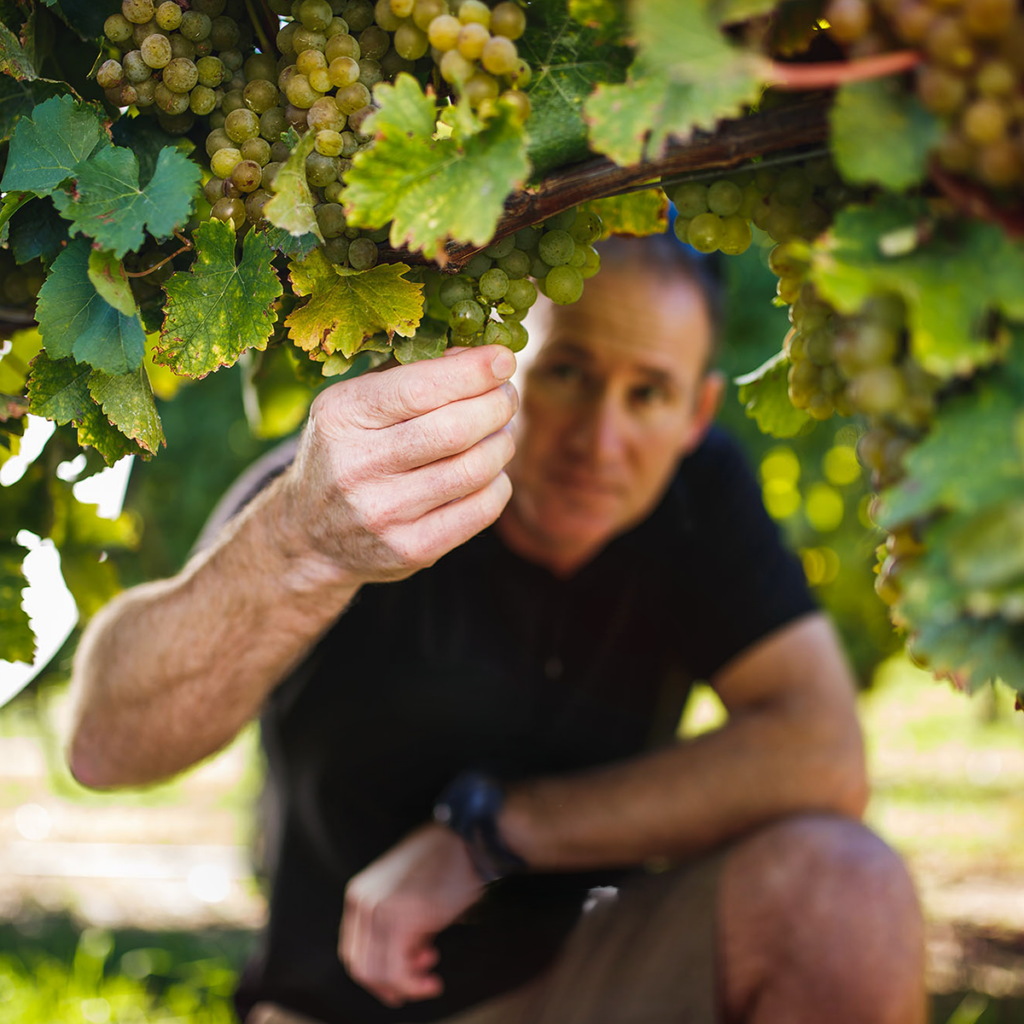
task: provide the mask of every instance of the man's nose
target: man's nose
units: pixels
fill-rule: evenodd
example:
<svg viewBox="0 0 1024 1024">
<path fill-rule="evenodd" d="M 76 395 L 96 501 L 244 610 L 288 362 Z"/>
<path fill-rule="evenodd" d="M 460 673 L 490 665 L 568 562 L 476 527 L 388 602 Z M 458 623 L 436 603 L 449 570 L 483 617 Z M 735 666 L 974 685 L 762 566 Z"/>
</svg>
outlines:
<svg viewBox="0 0 1024 1024">
<path fill-rule="evenodd" d="M 617 461 L 625 450 L 626 426 L 624 411 L 612 395 L 603 395 L 587 405 L 578 422 L 574 438 L 578 452 L 598 464 Z"/>
</svg>

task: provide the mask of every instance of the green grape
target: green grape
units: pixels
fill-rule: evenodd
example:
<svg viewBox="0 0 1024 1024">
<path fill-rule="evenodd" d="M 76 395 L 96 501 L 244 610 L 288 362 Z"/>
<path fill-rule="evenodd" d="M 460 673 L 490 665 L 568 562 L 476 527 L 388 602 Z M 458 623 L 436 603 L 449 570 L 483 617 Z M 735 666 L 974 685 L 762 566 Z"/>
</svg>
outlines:
<svg viewBox="0 0 1024 1024">
<path fill-rule="evenodd" d="M 328 68 L 328 75 L 331 83 L 334 87 L 342 89 L 357 82 L 360 72 L 359 64 L 352 58 L 344 56 L 333 59 Z"/>
<path fill-rule="evenodd" d="M 972 36 L 986 39 L 998 37 L 1011 27 L 1017 12 L 1017 5 L 1014 0 L 964 0 L 963 17 L 965 27 Z"/>
<path fill-rule="evenodd" d="M 432 20 L 427 30 L 428 41 L 431 46 L 445 53 L 455 50 L 457 46 L 462 27 L 462 23 L 456 18 L 448 14 L 441 14 Z"/>
<path fill-rule="evenodd" d="M 566 265 L 554 266 L 545 279 L 544 283 L 547 296 L 556 304 L 563 305 L 575 303 L 581 297 L 584 286 L 584 279 L 579 269 Z"/>
<path fill-rule="evenodd" d="M 348 24 L 350 32 L 361 32 L 373 24 L 374 16 L 374 7 L 368 0 L 349 0 L 342 9 L 341 15 Z"/>
<path fill-rule="evenodd" d="M 122 0 L 121 12 L 125 19 L 134 24 L 143 24 L 150 21 L 154 15 L 154 6 L 151 0 Z"/>
<path fill-rule="evenodd" d="M 165 114 L 176 115 L 185 113 L 189 107 L 189 94 L 176 93 L 167 88 L 161 81 L 154 89 L 154 97 L 155 103 Z"/>
<path fill-rule="evenodd" d="M 412 17 L 414 12 L 415 4 L 415 0 L 389 0 L 389 5 L 391 12 L 400 22 L 404 19 Z"/>
<path fill-rule="evenodd" d="M 799 209 L 791 205 L 779 204 L 772 202 L 766 219 L 765 230 L 774 241 L 783 243 L 799 236 L 800 218 Z"/>
<path fill-rule="evenodd" d="M 227 6 L 225 0 L 191 0 L 191 8 L 213 18 L 224 14 Z M 234 16 L 237 18 L 242 12 L 236 11 Z"/>
<path fill-rule="evenodd" d="M 241 230 L 246 221 L 246 206 L 239 198 L 225 198 L 217 201 L 213 206 L 211 212 L 211 217 L 231 224 L 235 231 Z"/>
<path fill-rule="evenodd" d="M 951 115 L 957 113 L 965 103 L 969 86 L 964 78 L 954 72 L 936 65 L 925 65 L 919 68 L 916 85 L 917 95 L 924 107 L 933 113 L 941 115 Z"/>
<path fill-rule="evenodd" d="M 777 287 L 776 292 L 779 299 L 786 304 L 792 304 L 798 298 L 803 281 L 802 278 L 780 277 L 777 283 Z"/>
<path fill-rule="evenodd" d="M 512 342 L 512 333 L 507 324 L 489 321 L 484 329 L 483 340 L 484 345 L 499 344 L 508 347 Z"/>
<path fill-rule="evenodd" d="M 879 416 L 896 412 L 902 405 L 907 397 L 903 377 L 898 369 L 892 366 L 880 366 L 868 369 L 857 375 L 850 381 L 849 388 L 851 402 L 856 408 L 865 413 Z"/>
<path fill-rule="evenodd" d="M 116 44 L 122 44 L 132 37 L 132 24 L 122 13 L 116 13 L 109 16 L 104 23 L 104 33 L 109 40 Z"/>
<path fill-rule="evenodd" d="M 551 266 L 544 261 L 537 253 L 531 256 L 530 276 L 534 278 L 538 281 L 542 281 L 550 271 Z"/>
<path fill-rule="evenodd" d="M 204 116 L 213 112 L 216 106 L 216 95 L 214 90 L 201 85 L 196 85 L 189 95 L 189 106 L 192 112 L 200 116 Z"/>
<path fill-rule="evenodd" d="M 243 100 L 247 108 L 259 116 L 278 105 L 280 96 L 279 89 L 271 82 L 267 80 L 253 80 L 246 85 L 243 91 Z"/>
<path fill-rule="evenodd" d="M 359 150 L 363 149 L 365 145 L 370 143 L 373 137 L 371 133 L 366 133 L 363 129 L 365 122 L 375 112 L 375 108 L 369 104 L 348 115 L 348 126 L 360 145 Z"/>
<path fill-rule="evenodd" d="M 240 151 L 244 160 L 250 160 L 256 162 L 261 168 L 265 166 L 270 162 L 271 152 L 271 146 L 263 139 L 259 137 L 247 140 L 240 146 Z"/>
<path fill-rule="evenodd" d="M 484 310 L 479 304 L 471 299 L 459 301 L 452 306 L 449 313 L 449 325 L 456 334 L 465 337 L 479 333 L 483 329 L 485 318 Z"/>
<path fill-rule="evenodd" d="M 509 254 L 515 247 L 515 239 L 514 235 L 509 235 L 497 241 L 493 242 L 483 250 L 485 254 L 493 259 L 499 259 Z"/>
<path fill-rule="evenodd" d="M 525 278 L 529 272 L 530 264 L 530 258 L 527 253 L 519 249 L 514 248 L 507 253 L 497 259 L 497 265 L 506 274 L 509 279 Z M 514 241 L 516 236 L 510 236 Z"/>
<path fill-rule="evenodd" d="M 741 188 L 733 182 L 727 179 L 723 179 L 714 182 L 709 186 L 707 194 L 707 203 L 709 211 L 722 217 L 729 217 L 735 215 L 739 210 L 743 200 L 743 194 Z"/>
<path fill-rule="evenodd" d="M 195 87 L 198 81 L 198 74 L 196 66 L 192 61 L 184 58 L 177 58 L 170 61 L 163 70 L 162 79 L 165 85 L 174 92 L 181 93 L 187 93 Z"/>
<path fill-rule="evenodd" d="M 210 40 L 215 50 L 221 51 L 234 49 L 239 41 L 239 27 L 232 19 L 223 16 L 219 16 L 212 19 L 211 24 Z"/>
<path fill-rule="evenodd" d="M 296 73 L 288 79 L 285 91 L 289 104 L 301 109 L 307 109 L 323 95 L 313 89 L 306 76 Z"/>
<path fill-rule="evenodd" d="M 708 189 L 706 185 L 698 182 L 688 182 L 673 186 L 669 186 L 668 193 L 670 198 L 675 205 L 679 216 L 690 219 L 708 211 L 707 199 Z"/>
<path fill-rule="evenodd" d="M 280 29 L 276 36 L 275 41 L 278 51 L 284 56 L 295 54 L 294 35 L 300 25 L 295 22 L 290 22 Z"/>
<path fill-rule="evenodd" d="M 388 32 L 393 33 L 403 22 L 405 16 L 398 16 L 392 11 L 390 0 L 376 0 L 374 7 L 374 16 L 376 25 Z M 398 0 L 400 6 L 405 0 Z"/>
<path fill-rule="evenodd" d="M 328 62 L 324 52 L 316 49 L 307 49 L 297 54 L 295 65 L 298 69 L 299 73 L 309 76 L 314 70 L 327 67 Z"/>
<path fill-rule="evenodd" d="M 974 64 L 976 57 L 973 45 L 959 20 L 951 16 L 937 16 L 930 22 L 924 40 L 924 47 L 927 53 L 938 62 L 953 68 L 966 69 Z"/>
<path fill-rule="evenodd" d="M 769 252 L 768 265 L 772 272 L 779 277 L 790 277 L 801 276 L 809 269 L 806 261 L 801 259 L 794 254 L 791 248 L 783 244 L 778 244 Z"/>
<path fill-rule="evenodd" d="M 216 151 L 211 158 L 211 170 L 218 178 L 225 179 L 229 178 L 234 169 L 242 160 L 242 154 L 237 148 L 225 147 Z"/>
<path fill-rule="evenodd" d="M 359 71 L 358 82 L 372 92 L 373 86 L 383 80 L 383 74 L 381 68 L 380 62 L 367 58 L 363 58 L 358 63 Z"/>
<path fill-rule="evenodd" d="M 677 215 L 673 224 L 673 231 L 678 240 L 684 243 L 688 244 L 688 236 L 689 224 L 692 219 Z"/>
<path fill-rule="evenodd" d="M 496 99 L 500 90 L 497 82 L 491 75 L 479 72 L 475 72 L 463 84 L 463 94 L 472 106 L 476 107 L 487 101 Z"/>
<path fill-rule="evenodd" d="M 521 323 L 515 322 L 508 322 L 506 323 L 511 335 L 511 341 L 508 346 L 512 352 L 518 352 L 522 350 L 528 342 L 528 333 L 525 327 Z"/>
<path fill-rule="evenodd" d="M 449 309 L 459 302 L 473 299 L 474 287 L 464 275 L 446 277 L 440 284 L 438 290 L 438 298 L 442 305 Z"/>
<path fill-rule="evenodd" d="M 753 219 L 754 212 L 757 206 L 762 199 L 762 194 L 753 182 L 743 187 L 740 207 L 737 212 L 737 215 L 749 221 Z"/>
<path fill-rule="evenodd" d="M 150 108 L 155 102 L 155 87 L 157 83 L 151 78 L 141 82 L 132 83 L 135 93 L 135 105 L 142 109 Z"/>
<path fill-rule="evenodd" d="M 603 224 L 600 217 L 594 212 L 580 209 L 569 232 L 574 241 L 579 245 L 587 245 L 600 238 L 603 230 Z"/>
<path fill-rule="evenodd" d="M 174 31 L 181 24 L 182 10 L 174 0 L 165 0 L 155 9 L 154 18 L 158 27 L 166 31 Z"/>
<path fill-rule="evenodd" d="M 298 9 L 298 18 L 304 27 L 316 31 L 324 31 L 332 21 L 334 15 L 331 4 L 323 0 L 303 0 Z"/>
<path fill-rule="evenodd" d="M 306 28 L 300 24 L 296 29 L 292 37 L 292 43 L 297 54 L 309 49 L 322 51 L 326 49 L 327 38 L 323 32 L 319 32 Z"/>
<path fill-rule="evenodd" d="M 322 248 L 325 257 L 332 263 L 338 265 L 347 265 L 348 261 L 350 244 L 349 240 L 343 236 L 327 239 Z"/>
<path fill-rule="evenodd" d="M 529 254 L 533 252 L 536 248 L 542 233 L 539 228 L 533 226 L 529 226 L 521 229 L 515 233 L 514 242 L 516 248 Z"/>
<path fill-rule="evenodd" d="M 256 114 L 244 107 L 230 111 L 226 116 L 224 128 L 229 138 L 236 143 L 241 143 L 249 139 L 256 138 L 259 134 L 259 120 Z"/>
<path fill-rule="evenodd" d="M 340 110 L 334 96 L 324 96 L 313 104 L 307 112 L 307 122 L 309 129 L 314 131 L 329 130 L 340 134 L 345 125 L 346 118 Z"/>
<path fill-rule="evenodd" d="M 378 257 L 377 244 L 368 238 L 361 237 L 352 241 L 348 251 L 348 258 L 353 268 L 357 270 L 369 270 L 376 264 Z"/>
<path fill-rule="evenodd" d="M 345 186 L 340 180 L 328 184 L 322 188 L 325 203 L 340 204 Z M 342 166 L 341 170 L 348 169 Z"/>
<path fill-rule="evenodd" d="M 249 56 L 245 61 L 243 65 L 244 76 L 247 82 L 260 81 L 276 81 L 277 73 L 276 60 L 269 54 L 260 53 Z"/>
<path fill-rule="evenodd" d="M 167 37 L 159 34 L 153 34 L 144 39 L 140 47 L 142 58 L 151 69 L 158 70 L 167 66 L 172 59 L 172 53 L 170 41 Z"/>
<path fill-rule="evenodd" d="M 187 39 L 193 42 L 198 42 L 209 37 L 212 23 L 210 18 L 206 15 L 195 11 L 190 10 L 183 13 L 179 31 Z"/>
<path fill-rule="evenodd" d="M 596 249 L 591 245 L 583 246 L 585 257 L 585 261 L 584 265 L 581 269 L 581 274 L 585 280 L 597 274 L 600 268 L 600 255 Z"/>
<path fill-rule="evenodd" d="M 322 187 L 336 180 L 338 176 L 339 167 L 337 157 L 325 157 L 315 151 L 306 158 L 305 169 L 308 183 L 314 187 Z"/>
<path fill-rule="evenodd" d="M 195 63 L 199 85 L 212 89 L 216 88 L 223 82 L 225 70 L 221 61 L 217 57 L 207 56 L 198 59 Z"/>
<path fill-rule="evenodd" d="M 575 243 L 568 231 L 560 229 L 546 231 L 538 244 L 538 253 L 541 259 L 551 267 L 559 266 L 568 264 L 575 248 Z M 575 222 L 575 213 L 573 218 Z"/>
<path fill-rule="evenodd" d="M 500 36 L 513 40 L 520 38 L 526 29 L 526 15 L 518 4 L 504 0 L 491 11 L 489 28 L 495 36 Z"/>
<path fill-rule="evenodd" d="M 811 196 L 812 186 L 801 166 L 786 167 L 780 174 L 772 196 L 772 202 L 797 206 Z"/>
<path fill-rule="evenodd" d="M 287 130 L 289 124 L 282 107 L 274 107 L 259 116 L 260 133 L 263 138 L 272 143 L 277 142 L 280 138 L 281 134 Z"/>
<path fill-rule="evenodd" d="M 280 161 L 272 161 L 263 167 L 263 185 L 269 189 L 273 189 L 277 174 L 283 164 Z"/>
<path fill-rule="evenodd" d="M 317 131 L 315 138 L 315 148 L 318 153 L 324 156 L 333 157 L 339 156 L 342 150 L 343 144 L 342 136 L 338 131 L 329 129 L 321 129 Z"/>
<path fill-rule="evenodd" d="M 262 180 L 262 166 L 253 160 L 242 159 L 233 169 L 231 173 L 231 182 L 241 193 L 249 193 L 260 187 Z"/>
<path fill-rule="evenodd" d="M 964 136 L 970 141 L 978 145 L 984 145 L 1001 140 L 1006 133 L 1009 119 L 1007 109 L 998 100 L 988 97 L 982 97 L 970 104 L 964 112 L 961 125 Z"/>
<path fill-rule="evenodd" d="M 441 77 L 450 84 L 459 84 L 469 79 L 474 74 L 475 64 L 465 58 L 455 48 L 443 54 L 439 67 Z"/>
<path fill-rule="evenodd" d="M 692 218 L 688 226 L 687 235 L 687 241 L 694 248 L 703 253 L 713 252 L 719 247 L 723 232 L 723 222 L 719 216 L 710 212 L 699 214 Z"/>
<path fill-rule="evenodd" d="M 494 302 L 502 298 L 508 290 L 509 279 L 506 273 L 497 266 L 483 273 L 479 280 L 479 289 L 482 296 L 490 301 Z"/>
<path fill-rule="evenodd" d="M 124 77 L 124 71 L 120 63 L 114 60 L 106 60 L 97 71 L 96 78 L 97 84 L 104 89 L 112 89 L 120 85 Z"/>
<path fill-rule="evenodd" d="M 575 222 L 577 213 L 577 209 L 574 207 L 565 210 L 548 218 L 543 225 L 544 231 L 561 230 L 566 232 L 570 231 Z"/>
<path fill-rule="evenodd" d="M 537 296 L 537 290 L 535 285 L 525 277 L 510 279 L 504 298 L 515 310 L 527 310 L 535 303 Z"/>
<path fill-rule="evenodd" d="M 212 158 L 215 153 L 221 149 L 232 148 L 233 144 L 225 132 L 222 128 L 210 132 L 205 143 L 205 148 L 208 156 Z"/>
<path fill-rule="evenodd" d="M 580 269 L 584 268 L 586 261 L 586 255 L 581 245 L 577 245 L 574 250 L 568 265 Z"/>
<path fill-rule="evenodd" d="M 394 37 L 394 49 L 403 60 L 413 61 L 417 60 L 425 55 L 429 47 L 428 35 L 409 21 L 397 27 Z"/>
<path fill-rule="evenodd" d="M 978 71 L 975 77 L 975 85 L 978 92 L 983 95 L 997 97 L 1010 96 L 1016 91 L 1017 83 L 1017 75 L 1012 65 L 1006 61 L 995 58 L 986 61 Z"/>
<path fill-rule="evenodd" d="M 719 245 L 721 251 L 728 255 L 739 255 L 748 249 L 752 241 L 752 235 L 749 222 L 741 216 L 733 215 L 723 218 L 721 239 Z"/>
<path fill-rule="evenodd" d="M 479 0 L 462 0 L 457 12 L 459 19 L 464 25 L 474 23 L 479 24 L 486 28 L 490 22 L 491 12 L 487 4 Z"/>
<path fill-rule="evenodd" d="M 224 182 L 220 177 L 213 176 L 203 185 L 204 197 L 211 206 L 224 196 L 223 188 Z"/>
<path fill-rule="evenodd" d="M 516 44 L 504 36 L 491 36 L 485 43 L 481 50 L 480 57 L 481 62 L 486 71 L 493 75 L 500 76 L 507 76 L 513 74 L 517 67 L 519 58 Z"/>
<path fill-rule="evenodd" d="M 868 30 L 871 20 L 871 7 L 867 0 L 830 0 L 824 12 L 829 26 L 828 32 L 838 42 L 848 44 L 855 42 L 863 37 Z"/>
<path fill-rule="evenodd" d="M 385 55 L 391 44 L 391 39 L 388 33 L 375 24 L 362 31 L 358 38 L 362 56 L 378 60 Z"/>
<path fill-rule="evenodd" d="M 343 209 L 338 203 L 325 203 L 317 206 L 315 212 L 318 225 L 324 238 L 334 238 L 342 236 L 347 226 L 346 220 Z"/>
<path fill-rule="evenodd" d="M 493 266 L 493 260 L 483 252 L 477 253 L 468 261 L 463 269 L 463 274 L 468 277 L 474 279 L 478 279 L 488 270 Z"/>
<path fill-rule="evenodd" d="M 350 115 L 363 108 L 369 106 L 371 99 L 369 91 L 360 83 L 356 82 L 337 91 L 335 99 L 338 107 L 343 114 Z"/>
<path fill-rule="evenodd" d="M 415 63 L 400 56 L 394 49 L 390 49 L 381 60 L 381 73 L 384 80 L 393 81 L 401 73 L 415 73 Z"/>
</svg>

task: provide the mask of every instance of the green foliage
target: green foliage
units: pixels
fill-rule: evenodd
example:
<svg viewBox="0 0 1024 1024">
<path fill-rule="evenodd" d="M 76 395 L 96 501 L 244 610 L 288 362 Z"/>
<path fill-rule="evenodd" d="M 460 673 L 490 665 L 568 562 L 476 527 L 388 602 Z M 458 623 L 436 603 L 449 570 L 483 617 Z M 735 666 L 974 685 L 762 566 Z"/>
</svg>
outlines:
<svg viewBox="0 0 1024 1024">
<path fill-rule="evenodd" d="M 787 393 L 787 375 L 790 364 L 784 352 L 779 352 L 754 371 L 736 378 L 734 382 L 739 388 L 739 399 L 749 416 L 755 420 L 762 431 L 776 438 L 787 438 L 796 436 L 807 431 L 813 423 L 807 413 L 793 407 Z"/>
<path fill-rule="evenodd" d="M 668 200 L 661 188 L 649 188 L 643 190 L 589 202 L 585 207 L 601 217 L 604 227 L 603 237 L 614 235 L 624 235 L 641 237 L 663 233 L 667 228 Z"/>
<path fill-rule="evenodd" d="M 91 375 L 88 382 L 90 395 L 103 411 L 109 422 L 151 454 L 156 454 L 159 448 L 165 441 L 147 372 L 144 366 L 135 371 L 123 375 L 111 376 L 95 370 Z"/>
<path fill-rule="evenodd" d="M 125 316 L 131 316 L 138 310 L 122 263 L 113 252 L 94 248 L 89 254 L 88 275 L 91 282 L 103 299 Z"/>
<path fill-rule="evenodd" d="M 144 227 L 156 238 L 167 237 L 187 219 L 200 178 L 200 168 L 171 147 L 161 150 L 153 177 L 144 188 L 140 188 L 138 160 L 130 150 L 112 146 L 100 151 L 75 169 L 75 186 L 72 194 L 56 191 L 53 198 L 59 212 L 72 223 L 72 231 L 86 234 L 119 257 L 142 245 Z"/>
<path fill-rule="evenodd" d="M 290 276 L 295 295 L 310 296 L 309 302 L 290 313 L 285 322 L 294 343 L 307 352 L 328 355 L 338 353 L 347 360 L 360 351 L 366 341 L 382 330 L 390 338 L 396 333 L 404 337 L 412 337 L 423 315 L 422 284 L 407 280 L 405 276 L 409 268 L 402 264 L 381 265 L 363 273 L 330 264 L 320 251 L 315 251 L 308 259 L 290 264 Z"/>
<path fill-rule="evenodd" d="M 3 657 L 9 661 L 32 663 L 36 646 L 28 615 L 22 608 L 22 593 L 27 584 L 21 564 L 27 551 L 19 545 L 9 542 L 0 542 L 0 633 L 4 638 Z"/>
<path fill-rule="evenodd" d="M 816 244 L 810 276 L 822 294 L 843 313 L 855 313 L 873 293 L 896 292 L 907 304 L 913 355 L 926 369 L 942 377 L 970 373 L 975 367 L 989 364 L 999 356 L 999 350 L 985 333 L 985 314 L 998 309 L 1013 320 L 1024 320 L 1024 243 L 1011 240 L 994 225 L 973 221 L 933 223 L 925 202 L 884 196 L 872 205 L 850 207 L 838 214 L 834 227 Z M 887 256 L 887 242 L 899 242 L 897 255 Z"/>
<path fill-rule="evenodd" d="M 66 87 L 59 83 L 38 81 L 21 81 L 0 73 L 0 142 L 5 142 L 10 138 L 19 120 L 26 115 L 30 114 L 35 107 L 46 100 L 66 92 Z"/>
<path fill-rule="evenodd" d="M 707 0 L 683 4 L 668 0 L 639 0 L 633 7 L 633 24 L 639 52 L 625 84 L 598 86 L 585 108 L 593 148 L 620 164 L 630 165 L 661 154 L 670 138 L 688 139 L 695 129 L 712 130 L 721 118 L 736 116 L 756 100 L 761 90 L 760 67 L 749 53 L 732 45 L 719 29 Z"/>
<path fill-rule="evenodd" d="M 306 160 L 313 151 L 316 133 L 308 132 L 293 147 L 287 161 L 280 169 L 275 180 L 275 195 L 263 210 L 269 223 L 297 238 L 312 234 L 320 243 L 324 240 L 317 222 L 313 207 L 313 200 L 306 178 L 305 168 Z"/>
<path fill-rule="evenodd" d="M 109 141 L 96 114 L 68 97 L 60 96 L 51 98 L 33 109 L 31 116 L 23 116 L 12 134 L 6 169 L 0 183 L 0 190 L 30 192 L 38 196 L 51 195 L 61 183 L 74 175 L 80 163 L 100 148 L 105 147 Z"/>
<path fill-rule="evenodd" d="M 831 114 L 831 146 L 838 167 L 846 181 L 860 185 L 877 184 L 894 191 L 902 192 L 924 180 L 930 151 L 938 144 L 942 131 L 941 121 L 923 108 L 914 95 L 904 92 L 891 78 L 845 84 L 838 90 Z"/>
<path fill-rule="evenodd" d="M 89 275 L 90 243 L 85 239 L 73 240 L 55 261 L 39 296 L 37 319 L 47 353 L 56 360 L 71 356 L 109 374 L 116 375 L 136 370 L 141 364 L 145 346 L 145 336 L 138 315 L 126 316 L 108 303 L 97 291 Z"/>
<path fill-rule="evenodd" d="M 400 74 L 393 85 L 378 85 L 375 96 L 380 107 L 370 123 L 378 137 L 375 146 L 357 155 L 346 175 L 346 212 L 350 225 L 377 228 L 391 222 L 390 240 L 393 246 L 407 245 L 434 258 L 440 258 L 448 238 L 484 246 L 493 236 L 506 196 L 526 179 L 529 170 L 523 130 L 516 123 L 511 109 L 505 107 L 483 129 L 467 138 L 434 139 L 437 110 L 435 99 L 426 95 L 412 75 Z"/>
<path fill-rule="evenodd" d="M 211 221 L 200 226 L 195 233 L 197 258 L 190 271 L 177 273 L 167 282 L 168 306 L 160 343 L 158 361 L 189 377 L 201 377 L 223 366 L 232 365 L 246 348 L 265 349 L 276 318 L 271 306 L 282 293 L 281 283 L 272 265 L 273 253 L 262 234 L 250 230 L 243 239 L 241 261 L 236 263 L 234 231 L 226 223 Z"/>
</svg>

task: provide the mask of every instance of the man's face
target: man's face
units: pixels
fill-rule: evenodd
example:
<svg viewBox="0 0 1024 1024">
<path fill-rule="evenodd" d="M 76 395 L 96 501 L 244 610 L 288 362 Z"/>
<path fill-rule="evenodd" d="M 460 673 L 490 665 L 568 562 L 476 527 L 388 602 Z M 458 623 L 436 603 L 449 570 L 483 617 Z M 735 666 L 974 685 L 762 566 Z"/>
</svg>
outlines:
<svg viewBox="0 0 1024 1024">
<path fill-rule="evenodd" d="M 515 487 L 502 532 L 515 546 L 557 568 L 570 570 L 593 556 L 614 537 L 645 518 L 661 498 L 681 456 L 700 441 L 717 404 L 720 381 L 703 373 L 712 345 L 712 329 L 705 300 L 695 285 L 638 270 L 609 269 L 589 283 L 581 302 L 565 308 L 546 304 L 538 313 L 540 329 L 534 328 L 539 349 L 527 372 L 522 397 L 516 455 L 508 470 Z"/>
</svg>

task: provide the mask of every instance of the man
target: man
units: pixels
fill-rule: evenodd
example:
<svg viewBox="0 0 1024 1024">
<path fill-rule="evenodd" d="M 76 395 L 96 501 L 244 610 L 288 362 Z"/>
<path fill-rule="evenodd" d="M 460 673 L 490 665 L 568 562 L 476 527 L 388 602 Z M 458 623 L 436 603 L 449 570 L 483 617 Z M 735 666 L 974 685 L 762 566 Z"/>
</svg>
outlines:
<svg viewBox="0 0 1024 1024">
<path fill-rule="evenodd" d="M 923 1023 L 921 927 L 912 887 L 896 856 L 858 824 L 867 788 L 850 678 L 829 624 L 814 607 L 731 443 L 710 429 L 723 381 L 707 369 L 715 329 L 708 296 L 686 263 L 641 243 L 618 242 L 605 251 L 605 268 L 576 307 L 542 307 L 515 445 L 508 425 L 518 405 L 511 353 L 489 346 L 340 383 L 320 394 L 289 466 L 262 466 L 227 502 L 234 516 L 177 577 L 125 593 L 89 626 L 76 663 L 77 714 L 69 761 L 86 786 L 140 784 L 175 773 L 215 751 L 260 713 L 277 813 L 269 929 L 241 984 L 238 1005 L 251 1022 L 459 1021 L 463 1024 L 571 1024 L 739 1021 L 766 1024 L 816 1022 Z M 672 742 L 688 680 L 709 677 L 731 715 L 725 728 L 688 743 Z M 588 889 L 612 883 L 621 893 L 580 914 Z M 643 878 L 652 863 L 679 865 Z"/>
</svg>

